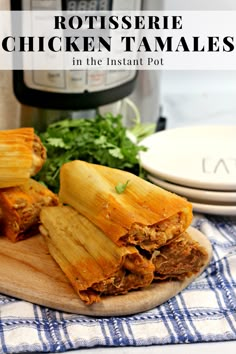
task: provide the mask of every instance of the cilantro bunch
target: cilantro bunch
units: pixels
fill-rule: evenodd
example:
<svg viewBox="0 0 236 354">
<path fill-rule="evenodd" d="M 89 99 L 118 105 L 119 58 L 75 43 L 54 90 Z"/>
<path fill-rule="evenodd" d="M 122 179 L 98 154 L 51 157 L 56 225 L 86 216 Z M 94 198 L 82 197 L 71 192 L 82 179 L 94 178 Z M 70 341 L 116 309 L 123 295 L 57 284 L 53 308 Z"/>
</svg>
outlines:
<svg viewBox="0 0 236 354">
<path fill-rule="evenodd" d="M 40 134 L 40 137 L 47 150 L 47 159 L 43 167 L 35 178 L 39 181 L 43 182 L 48 188 L 57 193 L 59 189 L 59 174 L 61 166 L 67 162 L 78 159 L 119 169 L 127 170 L 136 174 L 140 174 L 140 168 L 138 154 L 139 150 L 145 150 L 145 148 L 137 144 L 128 137 L 127 133 L 127 129 L 122 123 L 122 117 L 119 115 L 114 117 L 111 113 L 104 116 L 99 115 L 92 119 L 63 120 L 49 125 L 46 132 Z"/>
</svg>

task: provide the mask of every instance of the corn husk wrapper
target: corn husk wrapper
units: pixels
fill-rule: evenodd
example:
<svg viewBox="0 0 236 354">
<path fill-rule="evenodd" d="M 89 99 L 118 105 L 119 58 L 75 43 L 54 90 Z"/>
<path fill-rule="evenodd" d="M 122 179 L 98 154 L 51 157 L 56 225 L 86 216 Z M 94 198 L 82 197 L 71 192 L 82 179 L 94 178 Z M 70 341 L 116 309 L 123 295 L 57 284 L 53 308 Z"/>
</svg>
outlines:
<svg viewBox="0 0 236 354">
<path fill-rule="evenodd" d="M 192 221 L 192 205 L 184 199 L 176 195 L 154 185 L 128 172 L 86 162 L 77 160 L 63 165 L 60 174 L 60 185 L 59 198 L 62 203 L 69 204 L 86 217 L 98 227 L 114 242 L 118 245 L 125 245 L 129 244 L 138 245 L 146 250 L 151 252 L 157 248 L 165 244 L 174 237 L 185 231 Z M 115 187 L 120 183 L 124 184 L 128 181 L 127 186 L 123 193 L 117 194 Z"/>
<path fill-rule="evenodd" d="M 34 129 L 29 127 L 30 128 L 21 128 L 17 129 L 0 131 L 0 188 L 2 188 L 20 185 L 26 183 L 30 177 L 36 174 L 41 168 L 46 158 L 46 151 L 41 142 L 38 136 L 34 134 Z"/>
<path fill-rule="evenodd" d="M 102 295 L 112 295 L 125 294 L 130 290 L 148 286 L 152 282 L 154 273 L 154 266 L 151 261 L 141 256 L 137 249 L 131 246 L 127 247 L 119 247 L 100 230 L 87 219 L 72 208 L 67 206 L 59 206 L 57 207 L 47 207 L 42 209 L 40 216 L 41 223 L 40 230 L 44 237 L 48 246 L 50 253 L 61 268 L 82 300 L 87 304 L 100 301 Z"/>
</svg>

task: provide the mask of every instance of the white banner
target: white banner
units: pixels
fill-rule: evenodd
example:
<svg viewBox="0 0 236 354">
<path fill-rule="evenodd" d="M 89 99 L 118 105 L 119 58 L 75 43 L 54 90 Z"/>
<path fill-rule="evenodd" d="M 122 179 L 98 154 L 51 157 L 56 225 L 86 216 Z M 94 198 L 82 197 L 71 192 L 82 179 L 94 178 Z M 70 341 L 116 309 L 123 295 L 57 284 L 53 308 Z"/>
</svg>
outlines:
<svg viewBox="0 0 236 354">
<path fill-rule="evenodd" d="M 236 11 L 130 11 L 98 12 L 58 11 L 0 11 L 0 70 L 18 69 L 31 70 L 232 70 L 236 69 Z"/>
</svg>

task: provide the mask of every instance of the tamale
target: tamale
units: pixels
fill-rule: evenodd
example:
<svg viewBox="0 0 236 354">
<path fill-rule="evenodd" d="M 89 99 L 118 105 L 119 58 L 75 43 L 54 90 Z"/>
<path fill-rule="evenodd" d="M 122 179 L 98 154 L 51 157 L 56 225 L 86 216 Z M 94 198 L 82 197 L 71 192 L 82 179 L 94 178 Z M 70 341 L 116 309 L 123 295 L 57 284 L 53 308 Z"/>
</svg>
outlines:
<svg viewBox="0 0 236 354">
<path fill-rule="evenodd" d="M 35 175 L 40 170 L 44 163 L 46 158 L 46 150 L 38 136 L 34 132 L 34 128 L 28 127 L 30 128 L 21 128 L 17 129 L 0 131 L 0 188 L 2 188 L 20 185 L 27 182 L 30 177 Z"/>
<path fill-rule="evenodd" d="M 89 163 L 77 160 L 64 164 L 61 169 L 60 176 L 60 185 L 59 198 L 61 202 L 70 205 L 87 218 L 103 231 L 110 239 L 118 245 L 137 245 L 147 251 L 152 252 L 165 244 L 174 237 L 184 232 L 190 224 L 192 220 L 192 206 L 188 201 L 183 198 L 165 190 L 139 177 L 128 172 L 99 165 Z M 120 183 L 128 185 L 122 194 L 117 194 L 115 187 Z"/>
<path fill-rule="evenodd" d="M 131 290 L 147 286 L 152 282 L 153 278 L 154 267 L 151 260 L 147 260 L 134 246 L 126 246 L 119 247 L 99 229 L 86 218 L 69 206 L 58 206 L 56 207 L 47 207 L 43 208 L 40 214 L 40 231 L 45 239 L 52 256 L 61 268 L 82 300 L 87 304 L 100 301 L 102 296 L 124 294 Z"/>
<path fill-rule="evenodd" d="M 32 179 L 29 179 L 27 183 L 19 186 L 0 189 L 0 207 L 2 215 L 1 222 L 1 234 L 8 237 L 11 241 L 15 242 L 30 236 L 38 231 L 39 221 L 39 215 L 40 211 L 43 206 L 58 205 L 58 197 L 44 186 Z"/>
</svg>

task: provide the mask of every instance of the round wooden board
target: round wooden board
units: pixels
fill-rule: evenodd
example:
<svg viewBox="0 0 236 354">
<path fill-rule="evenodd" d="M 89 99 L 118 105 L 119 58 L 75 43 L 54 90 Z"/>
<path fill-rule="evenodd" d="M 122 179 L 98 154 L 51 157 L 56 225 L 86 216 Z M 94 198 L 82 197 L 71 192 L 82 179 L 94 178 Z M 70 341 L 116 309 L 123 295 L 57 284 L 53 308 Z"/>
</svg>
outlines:
<svg viewBox="0 0 236 354">
<path fill-rule="evenodd" d="M 207 249 L 209 256 L 205 265 L 197 275 L 184 281 L 169 281 L 158 283 L 154 283 L 150 286 L 144 289 L 130 292 L 126 295 L 112 296 L 104 298 L 101 302 L 88 306 L 83 303 L 73 289 L 66 277 L 52 258 L 49 253 L 42 237 L 39 235 L 14 244 L 4 237 L 0 237 L 0 292 L 5 294 L 40 305 L 67 312 L 93 316 L 114 316 L 129 315 L 149 310 L 161 304 L 177 294 L 191 283 L 207 266 L 212 256 L 212 249 L 209 240 L 201 232 L 191 227 L 188 230 L 189 234 Z"/>
</svg>

